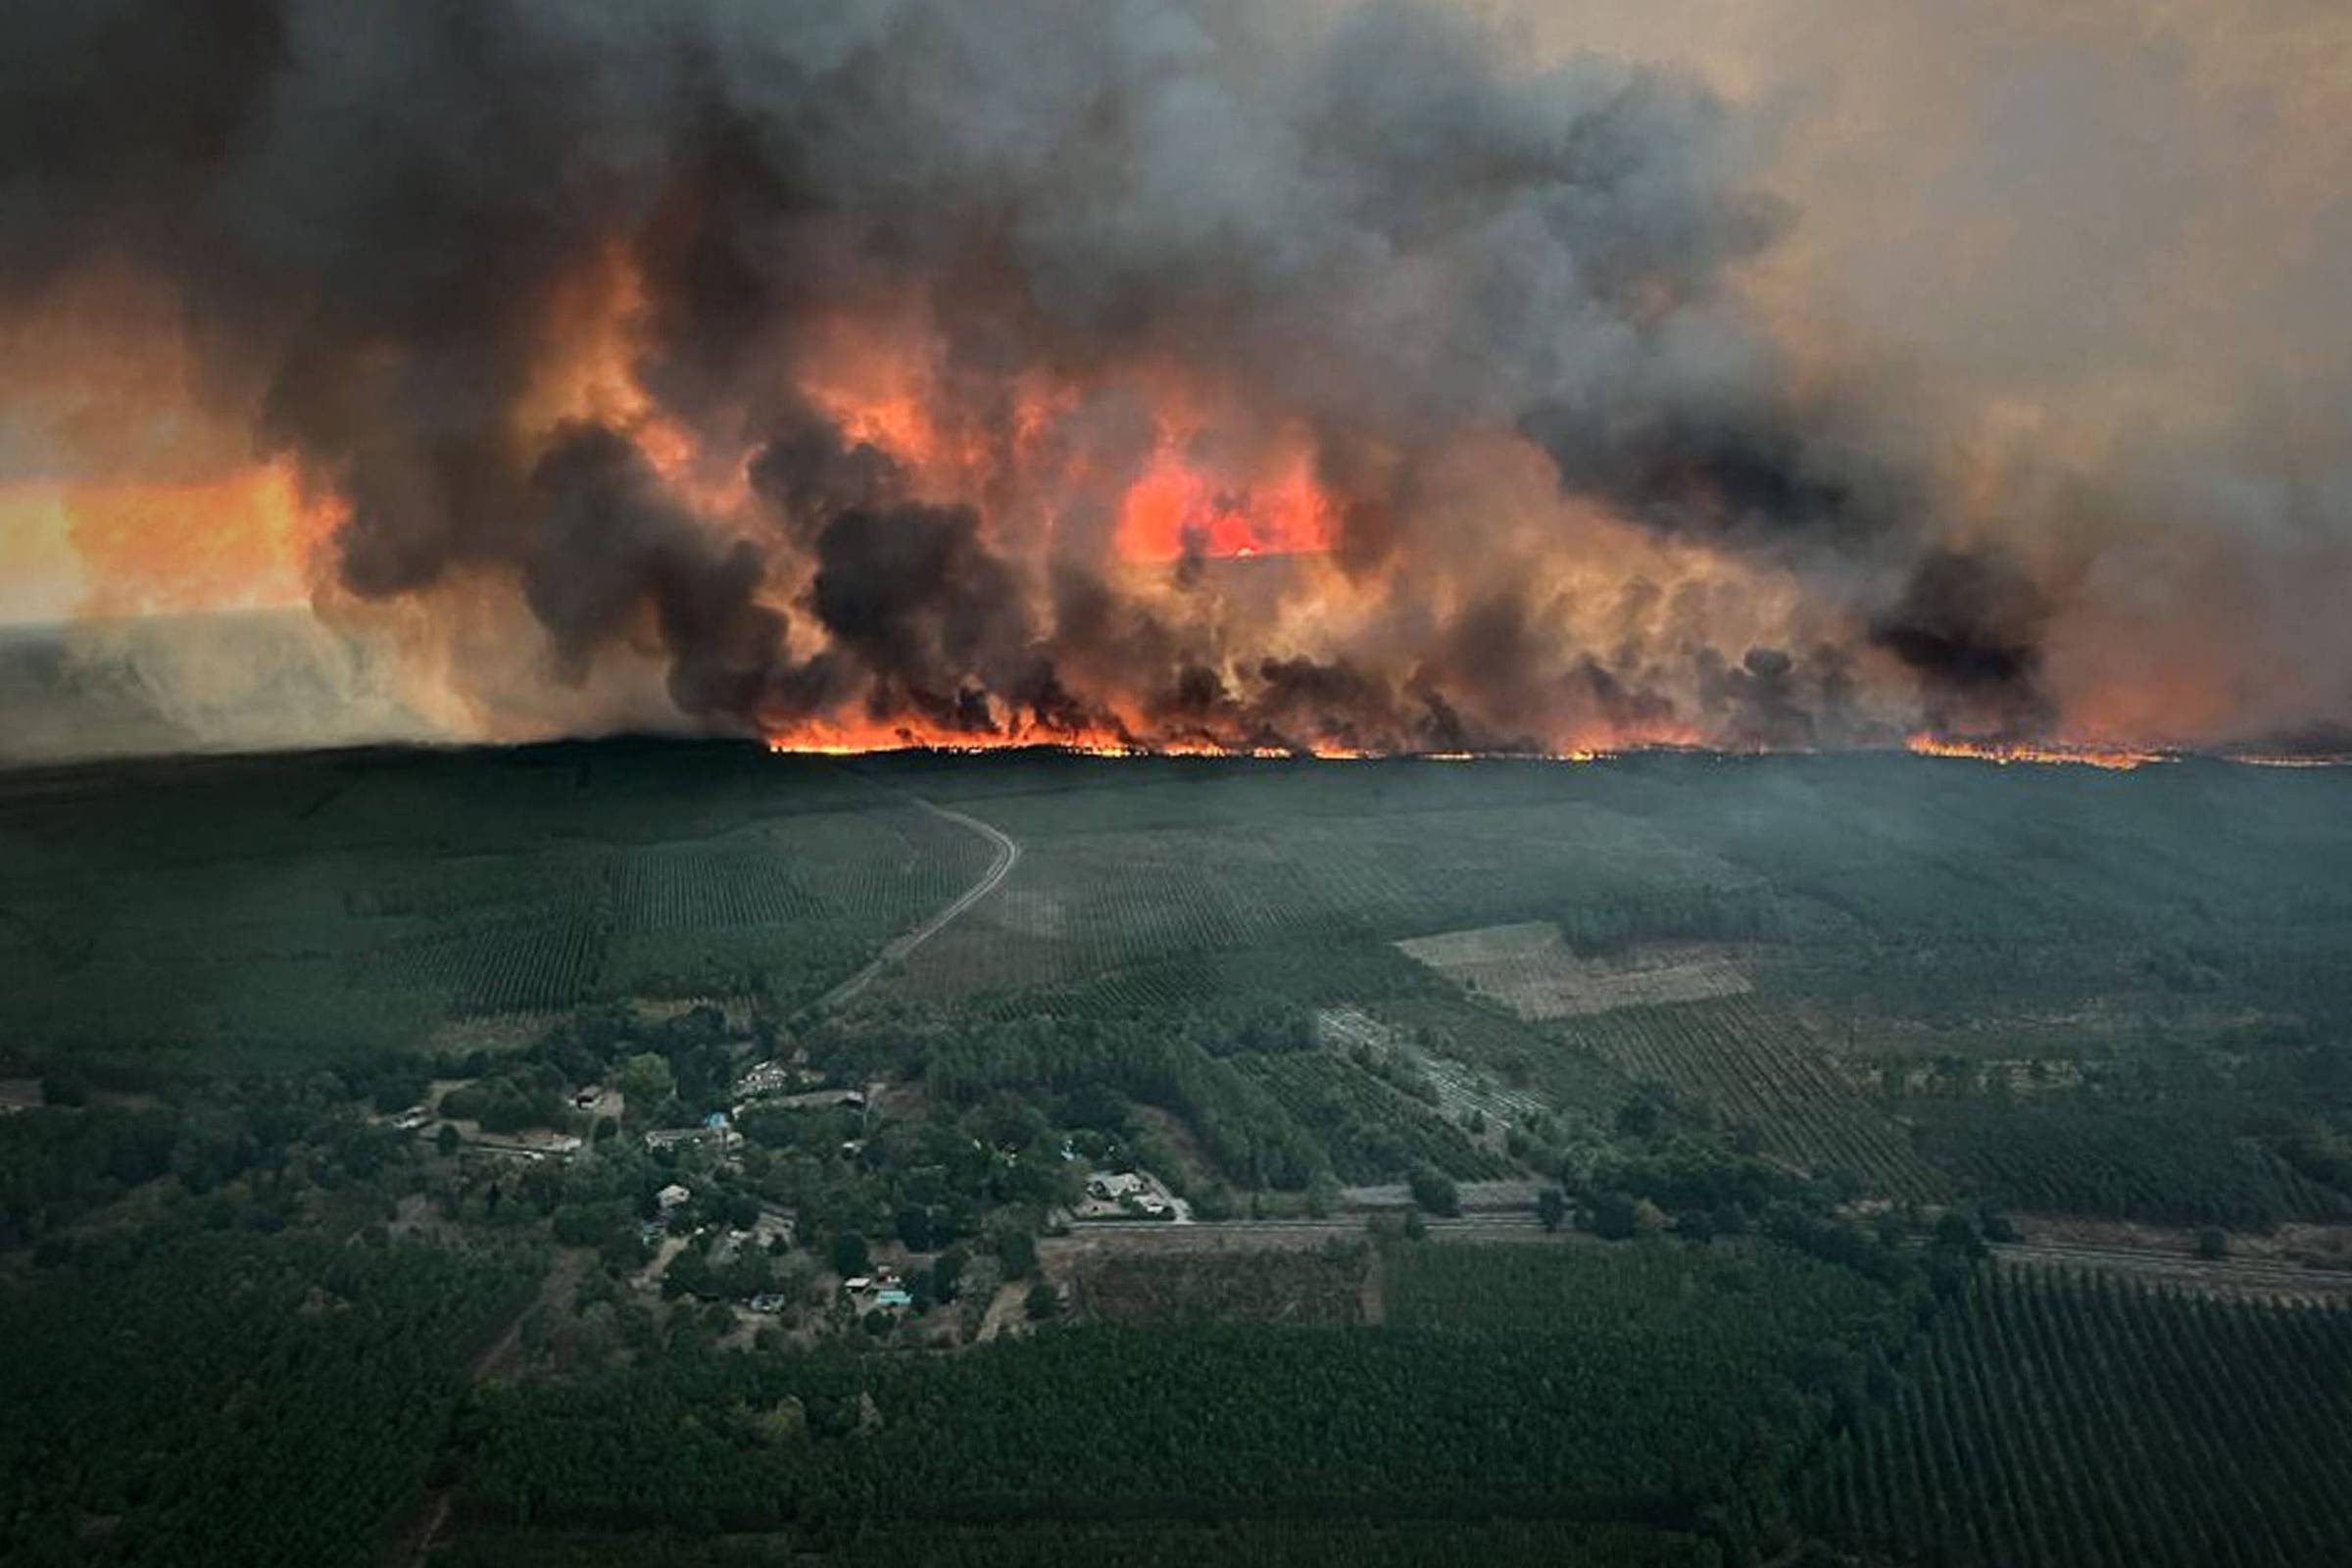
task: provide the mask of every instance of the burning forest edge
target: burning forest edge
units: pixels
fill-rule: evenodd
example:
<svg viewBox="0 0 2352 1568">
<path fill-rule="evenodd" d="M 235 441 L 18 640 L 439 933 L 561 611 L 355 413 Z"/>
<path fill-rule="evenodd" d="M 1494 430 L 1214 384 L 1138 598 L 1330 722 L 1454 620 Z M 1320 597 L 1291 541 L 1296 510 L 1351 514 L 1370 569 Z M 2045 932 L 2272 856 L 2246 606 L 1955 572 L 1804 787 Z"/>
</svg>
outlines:
<svg viewBox="0 0 2352 1568">
<path fill-rule="evenodd" d="M 2340 457 L 2281 425 L 2185 474 L 2142 456 L 2009 450 L 1872 353 L 1806 340 L 1755 291 L 1804 219 L 1774 187 L 1771 117 L 1692 72 L 1580 50 L 1529 58 L 1509 24 L 1434 3 L 1385 0 L 1282 21 L 1211 0 L 1033 1 L 982 18 L 939 0 L 851 6 L 829 22 L 703 3 L 589 20 L 522 0 L 448 13 L 377 6 L 362 52 L 341 7 L 298 0 L 190 8 L 130 0 L 101 19 L 18 9 L 0 35 L 24 83 L 7 106 L 79 125 L 77 138 L 0 137 L 8 208 L 0 328 L 25 371 L 4 400 L 41 463 L 0 477 L 0 509 L 66 552 L 85 617 L 300 601 L 330 630 L 383 650 L 402 701 L 436 737 L 492 740 L 665 727 L 786 738 L 808 748 L 1030 739 L 1150 751 L 1577 754 L 1663 744 L 1747 752 L 1934 744 L 2001 756 L 2225 750 L 2344 719 Z M 213 699 L 188 728 L 221 734 L 251 704 Z M 137 87 L 85 102 L 71 84 L 107 75 Z"/>
</svg>

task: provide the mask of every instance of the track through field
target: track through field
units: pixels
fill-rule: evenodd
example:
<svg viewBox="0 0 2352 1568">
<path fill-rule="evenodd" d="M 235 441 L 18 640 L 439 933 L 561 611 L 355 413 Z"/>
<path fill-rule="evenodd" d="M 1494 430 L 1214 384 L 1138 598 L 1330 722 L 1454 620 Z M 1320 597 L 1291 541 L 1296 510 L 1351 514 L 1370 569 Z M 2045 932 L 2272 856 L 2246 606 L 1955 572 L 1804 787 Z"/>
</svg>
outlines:
<svg viewBox="0 0 2352 1568">
<path fill-rule="evenodd" d="M 906 959 L 925 942 L 994 891 L 1017 863 L 1022 852 L 1018 843 L 996 826 L 959 811 L 944 808 L 922 798 L 909 796 L 909 802 L 922 809 L 983 836 L 995 846 L 998 856 L 982 876 L 961 894 L 911 930 L 888 942 L 871 961 L 811 1004 L 808 1014 L 821 1016 L 860 995 L 887 966 Z"/>
</svg>

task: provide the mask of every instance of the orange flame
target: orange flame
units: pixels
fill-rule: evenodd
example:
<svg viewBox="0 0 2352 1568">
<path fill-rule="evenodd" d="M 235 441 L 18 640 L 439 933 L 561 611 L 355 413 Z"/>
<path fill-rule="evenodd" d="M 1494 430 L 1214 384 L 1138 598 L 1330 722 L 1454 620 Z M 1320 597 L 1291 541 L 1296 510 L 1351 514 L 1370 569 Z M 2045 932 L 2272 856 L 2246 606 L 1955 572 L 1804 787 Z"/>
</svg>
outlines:
<svg viewBox="0 0 2352 1568">
<path fill-rule="evenodd" d="M 1906 746 L 1911 753 L 1922 756 L 1973 760 L 2002 765 L 2021 763 L 2054 765 L 2080 765 L 2126 772 L 2147 764 L 2171 760 L 2170 753 L 2057 742 L 2037 744 L 1976 741 L 1943 737 L 1922 732 L 1907 737 Z"/>
<path fill-rule="evenodd" d="M 1126 493 L 1120 511 L 1116 543 L 1122 556 L 1137 561 L 1172 561 L 1192 552 L 1205 557 L 1238 559 L 1327 551 L 1335 543 L 1335 507 L 1316 481 L 1306 454 L 1295 453 L 1269 480 L 1237 488 L 1221 483 L 1219 477 L 1186 460 L 1172 444 L 1164 444 Z"/>
</svg>

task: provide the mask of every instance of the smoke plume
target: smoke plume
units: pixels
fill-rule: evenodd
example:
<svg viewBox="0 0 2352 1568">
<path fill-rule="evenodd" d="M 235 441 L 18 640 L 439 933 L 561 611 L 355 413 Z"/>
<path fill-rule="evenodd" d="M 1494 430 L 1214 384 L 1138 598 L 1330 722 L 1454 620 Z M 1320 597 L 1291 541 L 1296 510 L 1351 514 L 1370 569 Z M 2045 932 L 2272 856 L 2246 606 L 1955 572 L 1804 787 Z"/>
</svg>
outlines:
<svg viewBox="0 0 2352 1568">
<path fill-rule="evenodd" d="M 2337 422 L 2215 434 L 2203 446 L 1995 439 L 1926 368 L 1819 327 L 1786 288 L 1811 218 L 1779 176 L 1806 136 L 1800 112 L 1712 88 L 1709 62 L 1645 66 L 1431 0 L 1268 7 L 1230 0 L 89 0 L 0 17 L 0 317 L 40 318 L 100 276 L 129 275 L 170 300 L 185 399 L 297 486 L 318 525 L 310 593 L 326 622 L 393 640 L 455 729 L 498 735 L 654 722 L 824 744 L 1010 740 L 1310 750 L 1563 750 L 1652 741 L 1764 747 L 1875 744 L 1909 733 L 2205 742 L 2352 717 L 2352 648 L 2314 584 L 2352 582 L 2352 493 Z"/>
</svg>

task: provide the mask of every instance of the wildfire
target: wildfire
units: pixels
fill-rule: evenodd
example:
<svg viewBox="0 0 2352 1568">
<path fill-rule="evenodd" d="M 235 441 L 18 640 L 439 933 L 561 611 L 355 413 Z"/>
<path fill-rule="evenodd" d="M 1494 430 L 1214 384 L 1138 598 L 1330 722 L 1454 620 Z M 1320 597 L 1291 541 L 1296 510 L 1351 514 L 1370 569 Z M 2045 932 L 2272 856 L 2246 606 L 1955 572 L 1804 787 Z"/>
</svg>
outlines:
<svg viewBox="0 0 2352 1568">
<path fill-rule="evenodd" d="M 1008 727 L 994 732 L 959 730 L 898 718 L 883 720 L 813 718 L 766 737 L 767 750 L 778 755 L 847 756 L 912 751 L 966 754 L 1000 750 L 1043 747 L 1078 755 L 1102 756 L 1137 756 L 1144 750 L 1112 730 L 1054 730 Z"/>
<path fill-rule="evenodd" d="M 860 723 L 813 720 L 766 737 L 765 747 L 773 755 L 840 757 L 909 752 L 972 755 L 1014 750 L 1047 751 L 1068 756 L 1112 759 L 1199 759 L 1351 762 L 1383 760 L 1454 763 L 1503 760 L 1589 764 L 1650 750 L 1682 751 L 1690 748 L 1632 745 L 1623 748 L 1524 752 L 1493 751 L 1393 751 L 1325 745 L 1228 744 L 1194 735 L 1143 741 L 1107 728 L 1066 730 L 1012 726 L 994 732 L 961 731 L 897 721 Z"/>
<path fill-rule="evenodd" d="M 1121 505 L 1117 537 L 1120 554 L 1131 561 L 1171 561 L 1188 554 L 1235 559 L 1318 552 L 1330 549 L 1337 533 L 1334 505 L 1315 480 L 1307 454 L 1296 452 L 1265 481 L 1237 487 L 1188 460 L 1174 442 L 1164 442 L 1151 464 L 1129 488 Z"/>
<path fill-rule="evenodd" d="M 2172 760 L 2169 753 L 2055 742 L 2043 744 L 1974 741 L 1943 737 L 1922 732 L 1907 737 L 1906 746 L 1912 754 L 1931 757 L 1966 759 L 2003 765 L 2018 763 L 2087 766 L 2106 770 L 2129 771 L 2147 764 Z"/>
</svg>

